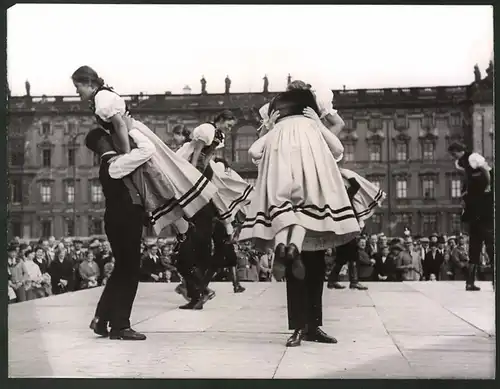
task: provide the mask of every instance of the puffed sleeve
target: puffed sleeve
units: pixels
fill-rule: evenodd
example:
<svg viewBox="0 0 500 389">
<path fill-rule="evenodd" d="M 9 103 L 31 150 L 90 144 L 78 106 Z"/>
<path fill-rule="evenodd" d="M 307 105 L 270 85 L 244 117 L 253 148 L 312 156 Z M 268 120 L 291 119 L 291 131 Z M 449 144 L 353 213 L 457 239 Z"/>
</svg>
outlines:
<svg viewBox="0 0 500 389">
<path fill-rule="evenodd" d="M 204 123 L 193 130 L 192 136 L 193 140 L 199 140 L 203 141 L 206 145 L 210 145 L 213 142 L 215 134 L 215 129 L 212 125 L 208 123 Z"/>
<path fill-rule="evenodd" d="M 126 110 L 126 106 L 125 102 L 123 98 L 117 94 L 107 90 L 102 90 L 96 94 L 95 99 L 96 114 L 104 121 L 109 122 L 112 117 L 119 113 L 124 114 Z"/>
<path fill-rule="evenodd" d="M 269 103 L 267 103 L 259 109 L 259 113 L 262 119 L 265 121 L 269 120 L 268 109 L 269 111 Z"/>
<path fill-rule="evenodd" d="M 488 165 L 484 157 L 481 155 L 477 153 L 472 153 L 469 157 L 469 163 L 472 168 L 475 169 L 486 167 L 488 167 Z"/>
<path fill-rule="evenodd" d="M 329 114 L 333 115 L 337 113 L 337 110 L 333 109 L 332 103 L 333 99 L 333 92 L 329 89 L 323 88 L 314 91 L 316 98 L 321 117 L 322 118 Z"/>
</svg>

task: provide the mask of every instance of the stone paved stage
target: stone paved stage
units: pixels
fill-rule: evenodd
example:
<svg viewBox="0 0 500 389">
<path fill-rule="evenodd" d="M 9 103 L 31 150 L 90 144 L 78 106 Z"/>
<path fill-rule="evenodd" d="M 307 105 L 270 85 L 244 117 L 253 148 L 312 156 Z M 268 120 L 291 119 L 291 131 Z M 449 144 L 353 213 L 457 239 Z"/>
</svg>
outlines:
<svg viewBox="0 0 500 389">
<path fill-rule="evenodd" d="M 206 305 L 204 311 L 181 311 L 176 307 L 184 301 L 173 292 L 175 284 L 141 284 L 132 317 L 134 329 L 147 333 L 148 340 L 141 342 L 112 341 L 95 337 L 88 327 L 101 289 L 73 293 L 9 306 L 9 377 L 22 377 L 249 378 L 495 378 L 495 358 L 494 293 L 490 282 L 479 283 L 483 290 L 475 293 L 465 292 L 463 282 L 371 283 L 368 291 L 324 291 L 324 329 L 340 341 L 335 346 L 304 342 L 300 348 L 287 349 L 284 344 L 288 336 L 285 303 L 285 283 L 246 283 L 247 292 L 233 295 L 231 283 L 217 283 L 213 286 L 218 296 Z"/>
</svg>

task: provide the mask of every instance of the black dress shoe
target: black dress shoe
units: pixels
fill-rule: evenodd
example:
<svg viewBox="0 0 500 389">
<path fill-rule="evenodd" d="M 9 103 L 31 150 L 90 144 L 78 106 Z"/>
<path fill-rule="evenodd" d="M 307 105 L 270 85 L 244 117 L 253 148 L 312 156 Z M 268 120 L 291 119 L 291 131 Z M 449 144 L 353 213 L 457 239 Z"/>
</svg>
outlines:
<svg viewBox="0 0 500 389">
<path fill-rule="evenodd" d="M 286 247 L 286 259 L 287 263 L 291 263 L 292 267 L 292 273 L 296 279 L 301 280 L 305 279 L 305 268 L 300 255 L 298 248 L 295 244 L 292 243 Z"/>
<path fill-rule="evenodd" d="M 204 303 L 202 299 L 200 299 L 196 301 L 192 300 L 186 304 L 179 307 L 179 309 L 188 310 L 199 310 L 203 309 L 203 307 Z"/>
<path fill-rule="evenodd" d="M 207 300 L 211 300 L 216 297 L 216 292 L 213 290 L 207 287 L 203 293 Z"/>
<path fill-rule="evenodd" d="M 363 285 L 358 282 L 354 283 L 351 283 L 349 286 L 350 289 L 364 290 L 368 290 L 368 287 L 367 287 Z"/>
<path fill-rule="evenodd" d="M 338 282 L 331 282 L 333 283 L 328 282 L 327 284 L 327 288 L 330 289 L 345 289 L 345 286 L 342 285 Z"/>
<path fill-rule="evenodd" d="M 286 345 L 286 347 L 296 347 L 301 345 L 301 342 L 304 337 L 305 333 L 306 332 L 302 329 L 298 329 L 300 330 L 295 330 L 291 337 L 287 340 Z"/>
<path fill-rule="evenodd" d="M 107 337 L 109 335 L 108 326 L 108 322 L 100 320 L 98 317 L 94 317 L 91 322 L 89 326 L 94 332 L 96 334 L 103 337 Z"/>
<path fill-rule="evenodd" d="M 338 342 L 336 339 L 328 335 L 322 330 L 318 327 L 315 328 L 305 333 L 304 340 L 309 341 L 315 342 L 322 343 L 334 344 Z"/>
<path fill-rule="evenodd" d="M 280 242 L 275 249 L 274 256 L 273 266 L 272 270 L 273 276 L 276 281 L 280 281 L 285 277 L 286 269 L 286 246 Z"/>
<path fill-rule="evenodd" d="M 245 291 L 247 289 L 245 288 L 239 284 L 237 286 L 236 284 L 233 288 L 234 293 L 241 293 Z"/>
<path fill-rule="evenodd" d="M 126 328 L 128 329 L 118 330 L 114 330 L 112 329 L 110 333 L 110 339 L 117 340 L 144 340 L 147 338 L 144 334 L 137 332 L 130 328 Z"/>
</svg>

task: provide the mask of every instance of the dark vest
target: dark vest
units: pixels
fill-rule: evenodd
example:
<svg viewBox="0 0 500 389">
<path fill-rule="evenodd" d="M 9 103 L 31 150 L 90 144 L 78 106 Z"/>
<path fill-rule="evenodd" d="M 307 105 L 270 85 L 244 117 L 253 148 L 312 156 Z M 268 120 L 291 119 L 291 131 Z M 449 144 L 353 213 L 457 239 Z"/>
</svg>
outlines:
<svg viewBox="0 0 500 389">
<path fill-rule="evenodd" d="M 109 176 L 109 165 L 108 161 L 117 154 L 110 154 L 101 158 L 101 163 L 99 173 L 99 178 L 102 188 L 106 203 L 106 212 L 117 212 L 122 214 L 132 207 L 132 206 L 141 204 L 139 193 L 134 187 L 126 184 L 127 176 L 123 179 L 114 179 Z"/>
<path fill-rule="evenodd" d="M 320 116 L 319 108 L 314 95 L 310 90 L 295 89 L 278 94 L 270 103 L 268 113 L 271 117 L 272 112 L 278 110 L 279 112 L 279 117 L 276 122 L 278 122 L 286 117 L 297 115 L 303 115 L 303 110 L 307 107 L 311 108 Z"/>
<path fill-rule="evenodd" d="M 470 152 L 465 152 L 463 156 L 457 160 L 457 165 L 464 169 L 465 173 L 466 183 L 466 189 L 469 195 L 476 195 L 483 194 L 487 184 L 487 182 L 481 169 L 476 169 L 472 168 L 469 162 L 469 158 L 472 153 Z M 493 168 L 490 171 L 490 178 L 493 186 Z"/>
</svg>

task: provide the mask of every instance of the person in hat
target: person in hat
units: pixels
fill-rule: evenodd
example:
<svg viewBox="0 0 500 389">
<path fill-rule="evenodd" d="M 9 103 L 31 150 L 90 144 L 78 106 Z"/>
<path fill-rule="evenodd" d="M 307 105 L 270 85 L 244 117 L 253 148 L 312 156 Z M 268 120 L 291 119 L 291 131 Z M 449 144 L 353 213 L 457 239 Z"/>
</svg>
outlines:
<svg viewBox="0 0 500 389">
<path fill-rule="evenodd" d="M 468 151 L 464 145 L 456 142 L 449 146 L 448 151 L 455 160 L 455 165 L 457 169 L 464 172 L 465 180 L 462 198 L 464 203 L 464 207 L 462 217 L 462 221 L 468 225 L 470 238 L 469 247 L 469 257 L 468 276 L 466 282 L 466 291 L 479 291 L 480 289 L 475 283 L 480 262 L 482 247 L 485 243 L 487 253 L 490 258 L 494 258 L 494 196 L 493 192 L 494 186 L 494 175 L 493 170 L 481 154 Z M 494 284 L 495 277 L 491 280 Z M 492 263 L 494 269 L 494 259 Z"/>
<path fill-rule="evenodd" d="M 396 268 L 399 273 L 400 277 L 402 281 L 419 281 L 423 273 L 421 259 L 418 253 L 414 251 L 413 240 L 410 236 L 406 236 L 404 242 L 404 250 L 400 251 L 399 255 L 396 258 Z"/>
<path fill-rule="evenodd" d="M 426 254 L 423 264 L 423 273 L 425 280 L 430 280 L 432 273 L 438 281 L 441 273 L 441 267 L 444 262 L 444 255 L 440 253 L 438 249 L 437 242 L 431 242 L 429 246 L 430 246 L 430 250 Z"/>
</svg>

